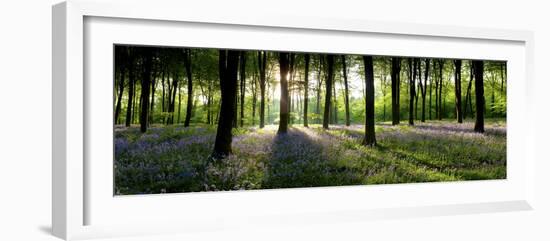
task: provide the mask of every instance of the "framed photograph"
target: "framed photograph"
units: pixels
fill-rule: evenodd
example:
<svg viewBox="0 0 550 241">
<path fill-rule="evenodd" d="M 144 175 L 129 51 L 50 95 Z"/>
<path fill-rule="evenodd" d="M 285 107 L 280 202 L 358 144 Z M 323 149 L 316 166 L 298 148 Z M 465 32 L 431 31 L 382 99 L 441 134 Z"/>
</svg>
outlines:
<svg viewBox="0 0 550 241">
<path fill-rule="evenodd" d="M 180 14 L 183 4 L 176 1 L 149 2 L 99 1 L 74 0 L 54 5 L 53 11 L 53 234 L 61 238 L 74 239 L 162 233 L 194 232 L 246 226 L 259 227 L 305 223 L 332 223 L 347 220 L 374 220 L 392 218 L 528 210 L 532 209 L 534 173 L 533 131 L 526 117 L 531 111 L 530 104 L 533 38 L 531 32 L 403 23 L 293 17 L 282 14 L 255 16 L 214 16 L 200 8 Z"/>
</svg>

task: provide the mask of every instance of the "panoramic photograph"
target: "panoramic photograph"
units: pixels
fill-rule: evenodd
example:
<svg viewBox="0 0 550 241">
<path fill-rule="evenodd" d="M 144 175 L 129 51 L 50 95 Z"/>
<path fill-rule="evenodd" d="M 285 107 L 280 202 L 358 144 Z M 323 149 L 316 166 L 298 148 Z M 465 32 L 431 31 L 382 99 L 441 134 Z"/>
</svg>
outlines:
<svg viewBox="0 0 550 241">
<path fill-rule="evenodd" d="M 507 63 L 503 61 L 326 53 L 288 52 L 277 51 L 123 45 L 114 45 L 113 89 L 114 195 L 124 195 L 317 187 L 506 179 L 506 157 Z"/>
</svg>

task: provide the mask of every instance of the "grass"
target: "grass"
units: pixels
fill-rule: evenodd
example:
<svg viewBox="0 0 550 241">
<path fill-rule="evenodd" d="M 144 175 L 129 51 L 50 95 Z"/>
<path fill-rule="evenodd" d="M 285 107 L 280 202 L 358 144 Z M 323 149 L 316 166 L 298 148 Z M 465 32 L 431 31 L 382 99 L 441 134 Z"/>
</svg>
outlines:
<svg viewBox="0 0 550 241">
<path fill-rule="evenodd" d="M 286 135 L 276 135 L 277 126 L 268 126 L 264 129 L 250 128 L 234 128 L 233 155 L 219 162 L 213 163 L 207 161 L 213 146 L 216 131 L 214 126 L 199 125 L 186 128 L 181 126 L 153 127 L 142 135 L 137 128 L 117 128 L 115 132 L 115 194 L 139 194 L 234 190 L 354 185 L 497 179 L 506 179 L 506 123 L 502 120 L 487 120 L 485 134 L 473 133 L 473 122 L 459 124 L 449 121 L 432 121 L 409 126 L 404 123 L 394 127 L 387 123 L 377 123 L 376 134 L 378 145 L 374 147 L 366 147 L 360 144 L 364 134 L 364 127 L 360 125 L 345 126 L 335 125 L 326 131 L 316 124 L 307 129 L 295 124 Z"/>
</svg>

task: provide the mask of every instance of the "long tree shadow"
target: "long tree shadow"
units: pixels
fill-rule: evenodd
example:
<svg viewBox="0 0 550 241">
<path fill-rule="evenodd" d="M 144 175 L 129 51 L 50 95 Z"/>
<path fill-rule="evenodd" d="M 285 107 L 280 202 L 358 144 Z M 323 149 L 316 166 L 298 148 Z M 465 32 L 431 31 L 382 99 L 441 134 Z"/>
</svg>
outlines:
<svg viewBox="0 0 550 241">
<path fill-rule="evenodd" d="M 376 149 L 371 149 L 379 156 L 383 156 L 389 166 L 393 162 L 400 162 L 400 168 L 408 173 L 417 174 L 437 174 L 440 178 L 465 171 L 474 170 L 479 170 L 489 168 L 500 168 L 506 165 L 505 148 L 503 151 L 499 146 L 490 145 L 483 140 L 474 141 L 475 136 L 471 136 L 472 140 L 464 139 L 458 133 L 454 134 L 436 135 L 432 133 L 422 131 L 418 132 L 414 132 L 398 133 L 400 130 L 393 130 L 378 136 L 378 144 Z M 346 134 L 344 138 L 338 134 L 327 132 L 331 137 L 344 139 L 348 137 L 354 138 L 357 143 L 362 138 L 360 130 L 352 128 L 340 128 L 339 131 Z M 469 135 L 464 138 L 470 138 Z"/>
<path fill-rule="evenodd" d="M 363 174 L 361 170 L 348 167 L 339 167 L 330 160 L 336 157 L 331 157 L 327 150 L 330 140 L 324 140 L 313 131 L 309 130 L 302 130 L 298 128 L 290 128 L 286 134 L 279 134 L 274 137 L 271 148 L 271 152 L 266 164 L 266 171 L 262 185 L 265 188 L 315 187 L 326 186 L 352 185 L 361 184 Z"/>
</svg>

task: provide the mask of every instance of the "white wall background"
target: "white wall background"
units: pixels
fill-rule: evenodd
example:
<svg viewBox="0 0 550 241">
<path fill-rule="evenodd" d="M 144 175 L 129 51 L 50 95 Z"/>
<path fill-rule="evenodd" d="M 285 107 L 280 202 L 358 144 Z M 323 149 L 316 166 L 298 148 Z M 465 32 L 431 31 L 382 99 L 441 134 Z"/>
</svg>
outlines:
<svg viewBox="0 0 550 241">
<path fill-rule="evenodd" d="M 315 1 L 296 0 L 258 1 L 227 0 L 219 8 L 209 0 L 194 0 L 200 4 L 212 9 L 212 14 L 228 14 L 233 9 L 241 14 L 251 11 L 285 12 L 292 15 L 337 17 L 391 21 L 531 30 L 535 32 L 535 54 L 536 102 L 541 112 L 532 118 L 537 118 L 537 147 L 538 161 L 535 211 L 525 212 L 470 215 L 327 225 L 306 225 L 292 228 L 271 230 L 226 230 L 222 233 L 204 233 L 166 237 L 162 239 L 217 240 L 221 239 L 260 240 L 302 239 L 307 240 L 395 240 L 399 239 L 416 240 L 550 240 L 548 225 L 550 221 L 550 182 L 548 158 L 544 157 L 550 128 L 544 121 L 550 120 L 548 111 L 550 85 L 547 74 L 550 63 L 550 16 L 545 1 L 528 0 L 516 1 L 490 0 L 457 0 L 453 1 L 429 0 L 391 0 L 363 1 L 359 0 Z M 16 0 L 3 2 L 0 10 L 0 240 L 58 240 L 50 235 L 51 203 L 51 7 L 58 0 Z M 158 240 L 162 237 L 141 237 L 116 240 Z M 193 9 L 181 9 L 183 14 Z"/>
</svg>

